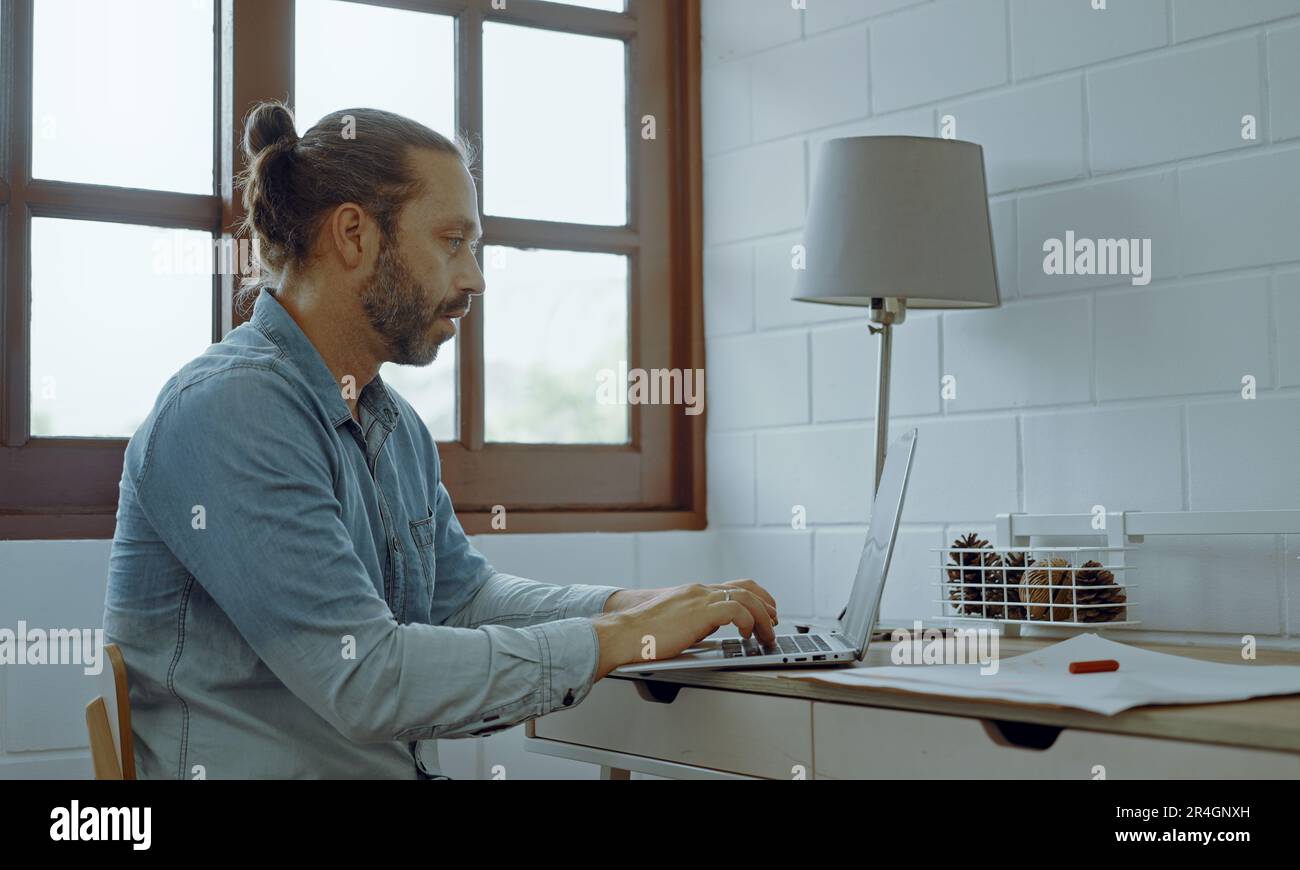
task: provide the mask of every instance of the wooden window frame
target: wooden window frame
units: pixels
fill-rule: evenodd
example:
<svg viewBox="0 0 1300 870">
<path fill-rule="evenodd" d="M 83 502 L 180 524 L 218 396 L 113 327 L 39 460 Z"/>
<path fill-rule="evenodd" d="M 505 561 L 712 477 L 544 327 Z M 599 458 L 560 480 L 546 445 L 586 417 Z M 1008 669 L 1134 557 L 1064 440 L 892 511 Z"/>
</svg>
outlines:
<svg viewBox="0 0 1300 870">
<path fill-rule="evenodd" d="M 217 191 L 211 195 L 132 190 L 89 184 L 33 180 L 30 176 L 33 0 L 3 0 L 0 60 L 8 87 L 0 92 L 0 328 L 0 539 L 111 538 L 126 439 L 31 438 L 29 428 L 30 218 L 79 218 L 213 232 L 228 238 L 243 216 L 232 179 L 245 166 L 239 148 L 243 118 L 253 103 L 268 98 L 293 99 L 294 0 L 216 0 L 214 39 Z M 349 0 L 457 17 L 457 127 L 479 142 L 482 136 L 482 22 L 496 21 L 624 39 L 628 44 L 630 90 L 627 98 L 630 221 L 626 227 L 585 226 L 485 216 L 483 245 L 619 253 L 629 256 L 629 368 L 703 369 L 702 234 L 699 0 L 629 0 L 626 15 L 537 0 L 509 0 L 506 10 L 493 9 L 492 0 Z M 494 507 L 506 508 L 506 532 L 654 531 L 705 528 L 705 417 L 671 405 L 629 405 L 631 441 L 625 445 L 534 445 L 486 443 L 483 422 L 483 307 L 477 305 L 460 327 L 458 440 L 439 444 L 445 481 L 467 533 L 491 533 Z M 233 307 L 234 277 L 213 277 L 213 341 L 242 320 Z M 639 135 L 645 115 L 654 115 L 658 137 L 647 142 Z"/>
</svg>

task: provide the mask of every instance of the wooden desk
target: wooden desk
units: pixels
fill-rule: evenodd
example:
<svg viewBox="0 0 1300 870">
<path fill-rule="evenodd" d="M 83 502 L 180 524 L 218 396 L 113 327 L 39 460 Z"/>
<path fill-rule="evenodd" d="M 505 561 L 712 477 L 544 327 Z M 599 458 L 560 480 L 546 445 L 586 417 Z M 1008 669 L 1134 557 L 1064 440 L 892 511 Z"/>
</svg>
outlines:
<svg viewBox="0 0 1300 870">
<path fill-rule="evenodd" d="M 675 778 L 866 778 L 1300 778 L 1300 695 L 1228 703 L 1145 707 L 1110 716 L 1057 707 L 921 695 L 883 689 L 857 689 L 794 678 L 791 671 L 677 671 L 646 680 L 614 677 L 599 681 L 582 705 L 529 723 L 527 750 L 598 764 L 605 778 L 627 778 L 630 770 Z M 1242 664 L 1238 650 L 1142 644 L 1148 649 L 1212 661 Z M 1000 643 L 1003 656 L 1018 655 L 1056 641 L 1004 637 Z M 1255 664 L 1300 665 L 1300 654 L 1261 651 Z M 887 642 L 871 647 L 862 666 L 891 665 Z"/>
</svg>

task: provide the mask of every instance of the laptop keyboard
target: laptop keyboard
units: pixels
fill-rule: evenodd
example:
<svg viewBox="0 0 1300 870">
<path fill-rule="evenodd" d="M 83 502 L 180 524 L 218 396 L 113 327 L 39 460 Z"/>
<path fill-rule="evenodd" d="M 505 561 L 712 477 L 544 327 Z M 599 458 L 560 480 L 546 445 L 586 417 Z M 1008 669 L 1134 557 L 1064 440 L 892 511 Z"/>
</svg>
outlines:
<svg viewBox="0 0 1300 870">
<path fill-rule="evenodd" d="M 764 646 L 753 635 L 750 639 L 732 638 L 723 640 L 722 645 L 724 656 L 728 658 L 788 654 L 830 652 L 831 648 L 821 636 L 809 634 L 797 634 L 776 636 L 774 643 Z"/>
</svg>

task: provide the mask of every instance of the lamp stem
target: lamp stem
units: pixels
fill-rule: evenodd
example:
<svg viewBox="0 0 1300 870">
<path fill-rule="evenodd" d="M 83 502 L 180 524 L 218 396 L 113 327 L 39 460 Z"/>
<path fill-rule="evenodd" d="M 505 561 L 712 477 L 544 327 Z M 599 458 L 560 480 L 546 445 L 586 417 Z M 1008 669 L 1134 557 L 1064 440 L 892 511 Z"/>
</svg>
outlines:
<svg viewBox="0 0 1300 870">
<path fill-rule="evenodd" d="M 902 321 L 905 316 L 906 306 L 904 300 L 873 300 L 871 333 L 879 336 L 878 377 L 876 404 L 875 463 L 873 498 L 878 491 L 884 468 L 888 435 L 890 386 L 893 330 L 894 324 Z M 843 621 L 847 613 L 847 604 L 838 617 Z M 875 631 L 874 624 L 868 631 Z"/>
<path fill-rule="evenodd" d="M 876 403 L 875 468 L 873 495 L 878 493 L 885 463 L 888 432 L 893 325 L 886 321 L 877 327 L 880 339 L 878 362 L 878 379 Z"/>
</svg>

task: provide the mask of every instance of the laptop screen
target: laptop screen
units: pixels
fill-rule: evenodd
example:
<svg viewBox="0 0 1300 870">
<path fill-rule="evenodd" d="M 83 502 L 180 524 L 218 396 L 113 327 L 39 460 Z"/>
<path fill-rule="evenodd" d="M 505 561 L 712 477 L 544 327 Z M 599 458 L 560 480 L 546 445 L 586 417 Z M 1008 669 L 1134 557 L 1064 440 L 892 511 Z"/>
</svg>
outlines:
<svg viewBox="0 0 1300 870">
<path fill-rule="evenodd" d="M 891 558 L 902 508 L 916 440 L 916 430 L 913 429 L 889 446 L 881 479 L 873 505 L 867 539 L 853 584 L 850 601 L 841 625 L 842 634 L 858 649 L 859 658 L 863 654 L 874 624 Z"/>
</svg>

